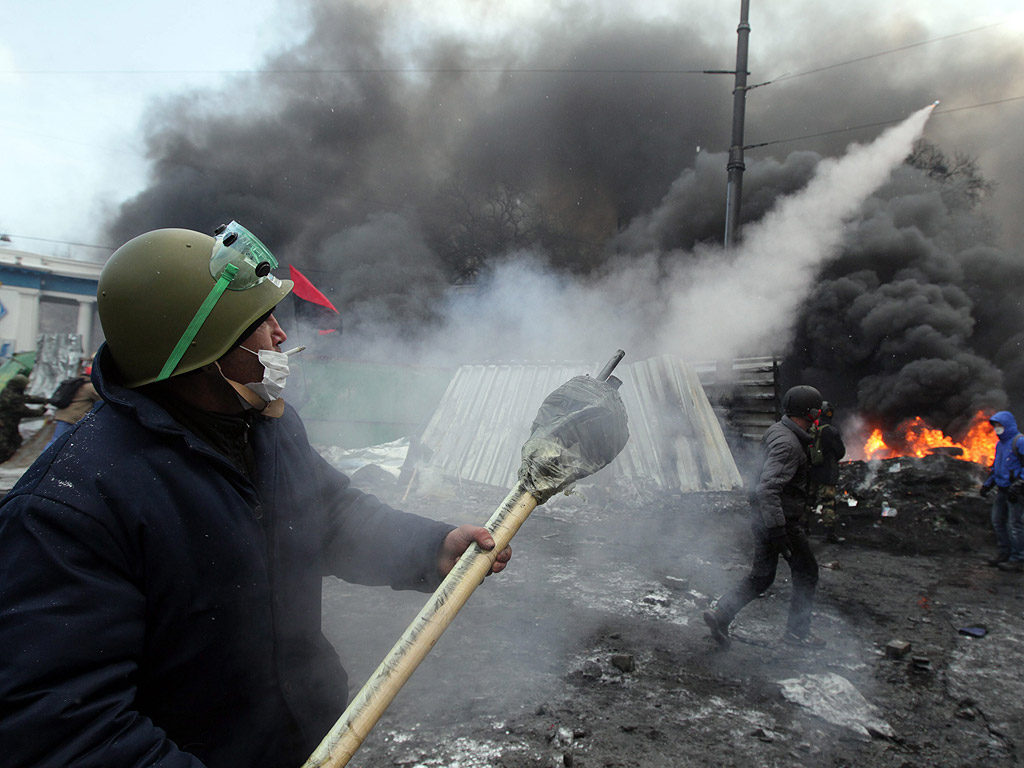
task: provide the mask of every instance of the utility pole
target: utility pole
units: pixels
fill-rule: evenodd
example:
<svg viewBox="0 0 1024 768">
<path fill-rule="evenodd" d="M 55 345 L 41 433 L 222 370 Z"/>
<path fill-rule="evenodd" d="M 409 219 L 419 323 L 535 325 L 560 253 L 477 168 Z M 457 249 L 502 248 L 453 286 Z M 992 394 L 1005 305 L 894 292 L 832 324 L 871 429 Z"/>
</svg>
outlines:
<svg viewBox="0 0 1024 768">
<path fill-rule="evenodd" d="M 727 168 L 728 176 L 726 211 L 726 224 L 724 244 L 727 250 L 732 247 L 737 237 L 742 191 L 742 176 L 745 169 L 743 157 L 743 146 L 746 90 L 747 86 L 748 44 L 750 29 L 748 21 L 749 0 L 741 0 L 741 17 L 737 32 L 738 36 L 735 75 L 732 132 Z"/>
</svg>

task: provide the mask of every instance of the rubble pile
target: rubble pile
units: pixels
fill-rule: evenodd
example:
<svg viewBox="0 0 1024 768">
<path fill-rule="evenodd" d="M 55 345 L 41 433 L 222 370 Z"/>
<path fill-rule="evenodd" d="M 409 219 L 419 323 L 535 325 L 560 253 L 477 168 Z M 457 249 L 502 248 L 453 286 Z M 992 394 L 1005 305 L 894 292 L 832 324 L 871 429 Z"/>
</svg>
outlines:
<svg viewBox="0 0 1024 768">
<path fill-rule="evenodd" d="M 981 499 L 978 490 L 988 470 L 980 465 L 946 455 L 938 454 L 921 458 L 905 457 L 880 460 L 841 463 L 837 501 L 841 523 L 841 534 L 851 542 L 902 554 L 935 554 L 943 552 L 973 552 L 991 545 L 990 500 Z"/>
</svg>

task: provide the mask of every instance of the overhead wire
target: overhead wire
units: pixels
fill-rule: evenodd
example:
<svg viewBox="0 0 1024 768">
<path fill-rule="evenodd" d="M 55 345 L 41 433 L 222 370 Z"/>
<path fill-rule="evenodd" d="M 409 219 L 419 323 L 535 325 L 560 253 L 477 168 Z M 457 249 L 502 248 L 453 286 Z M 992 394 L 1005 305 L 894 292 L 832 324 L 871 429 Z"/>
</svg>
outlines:
<svg viewBox="0 0 1024 768">
<path fill-rule="evenodd" d="M 759 85 L 766 85 L 818 73 L 850 64 L 857 63 L 945 40 L 989 29 L 1003 25 L 1005 21 L 995 23 L 923 41 L 918 42 L 836 63 L 814 68 L 800 72 L 782 75 Z"/>
<path fill-rule="evenodd" d="M 870 128 L 894 124 L 904 120 L 905 116 L 900 118 L 864 124 L 810 134 L 805 134 L 790 138 L 752 144 L 743 146 L 744 150 L 759 148 L 796 141 L 832 135 Z M 998 105 L 1010 102 L 1024 100 L 1024 96 L 1016 96 L 989 102 L 943 110 L 934 112 L 931 119 L 950 113 Z"/>
<path fill-rule="evenodd" d="M 59 75 L 66 74 L 99 75 L 126 74 L 137 75 L 172 74 L 176 75 L 187 74 L 387 74 L 499 73 L 516 74 L 522 73 L 581 74 L 734 74 L 733 70 L 689 69 L 662 69 L 520 68 L 383 68 L 345 68 L 233 70 L 0 70 L 0 74 L 41 75 Z M 748 90 L 846 66 L 1001 26 L 1005 21 L 995 23 L 913 43 L 887 50 L 790 74 L 785 74 L 771 80 L 748 87 Z M 888 125 L 898 122 L 903 118 L 899 118 L 747 145 L 742 148 L 748 150 Z M 1024 95 L 972 105 L 944 109 L 933 116 L 999 105 L 1024 99 Z M 35 241 L 109 250 L 115 250 L 109 246 L 6 234 L 10 237 Z"/>
<path fill-rule="evenodd" d="M 817 74 L 844 66 L 869 60 L 934 43 L 990 29 L 1004 25 L 1005 21 L 995 23 L 918 42 L 844 61 L 818 67 L 791 74 L 786 74 L 759 84 L 749 86 L 747 90 L 762 87 L 813 74 Z M 891 119 L 844 128 L 747 145 L 742 146 L 743 150 L 759 148 L 808 139 L 816 138 L 897 123 L 903 118 Z M 940 115 L 1020 100 L 1024 97 L 1010 97 L 1010 98 L 950 109 L 944 109 L 933 114 L 933 118 Z"/>
<path fill-rule="evenodd" d="M 742 146 L 744 150 L 756 149 L 785 143 L 821 137 L 899 123 L 904 117 L 864 124 L 783 139 L 747 145 Z M 112 251 L 117 249 L 113 246 L 43 238 L 4 232 L 5 236 L 10 239 L 29 240 L 64 245 L 68 245 Z M 1024 100 L 1024 96 L 1017 96 L 973 105 L 942 110 L 933 114 L 932 118 L 950 113 L 1000 105 L 1005 103 Z M 311 190 L 311 187 L 305 187 L 284 182 L 283 184 L 297 188 Z M 217 173 L 232 172 L 225 170 L 216 170 Z M 201 171 L 206 170 L 196 168 Z"/>
<path fill-rule="evenodd" d="M 366 67 L 306 68 L 291 68 L 237 69 L 211 70 L 199 69 L 130 69 L 60 70 L 38 69 L 34 70 L 0 69 L 0 74 L 9 75 L 208 75 L 267 74 L 271 75 L 308 74 L 531 74 L 735 74 L 734 70 L 709 69 L 635 68 L 490 67 Z M 790 74 L 785 74 L 750 88 L 781 82 L 876 58 L 1004 25 L 1005 20 L 994 23 L 909 44 L 863 56 Z"/>
<path fill-rule="evenodd" d="M 527 68 L 493 67 L 464 68 L 456 67 L 437 68 L 421 67 L 360 67 L 356 68 L 301 68 L 279 69 L 211 70 L 36 70 L 0 69 L 0 75 L 176 75 L 231 75 L 254 74 L 264 75 L 317 74 L 556 74 L 733 74 L 732 70 L 686 69 L 663 68 L 649 69 L 623 68 L 585 68 L 531 67 Z"/>
<path fill-rule="evenodd" d="M 116 246 L 101 245 L 88 243 L 79 242 L 20 235 L 8 232 L 3 232 L 3 243 L 8 244 L 15 239 L 51 243 L 51 244 L 68 245 L 112 251 L 116 250 Z"/>
</svg>

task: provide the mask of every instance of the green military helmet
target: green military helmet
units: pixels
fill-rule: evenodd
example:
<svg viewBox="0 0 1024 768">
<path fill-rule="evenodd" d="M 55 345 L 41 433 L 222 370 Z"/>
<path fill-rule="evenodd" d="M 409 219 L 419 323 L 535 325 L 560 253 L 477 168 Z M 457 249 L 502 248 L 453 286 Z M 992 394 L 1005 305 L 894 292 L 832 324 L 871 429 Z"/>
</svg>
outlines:
<svg viewBox="0 0 1024 768">
<path fill-rule="evenodd" d="M 128 387 L 135 387 L 195 370 L 220 358 L 230 350 L 248 328 L 274 308 L 292 289 L 292 280 L 279 280 L 269 272 L 278 266 L 275 258 L 257 238 L 235 222 L 217 229 L 216 237 L 185 229 L 160 229 L 140 235 L 118 248 L 103 268 L 98 282 L 97 299 L 99 316 L 106 343 Z"/>
</svg>

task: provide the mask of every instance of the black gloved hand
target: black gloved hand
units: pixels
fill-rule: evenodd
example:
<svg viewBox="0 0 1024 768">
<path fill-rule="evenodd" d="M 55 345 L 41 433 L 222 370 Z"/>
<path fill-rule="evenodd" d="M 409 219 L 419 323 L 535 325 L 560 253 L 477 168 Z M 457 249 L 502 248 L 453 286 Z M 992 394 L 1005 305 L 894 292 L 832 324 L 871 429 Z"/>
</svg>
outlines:
<svg viewBox="0 0 1024 768">
<path fill-rule="evenodd" d="M 1016 497 L 1016 499 L 1024 499 L 1024 479 L 1018 479 L 1011 483 L 1009 488 L 1009 492 L 1012 497 Z M 1016 500 L 1011 497 L 1011 501 Z"/>
<path fill-rule="evenodd" d="M 776 549 L 777 553 L 788 561 L 792 555 L 792 551 L 785 526 L 776 526 L 768 529 L 768 533 L 769 539 Z"/>
<path fill-rule="evenodd" d="M 985 497 L 991 492 L 993 485 L 986 484 L 981 486 L 979 493 L 981 497 Z"/>
</svg>

